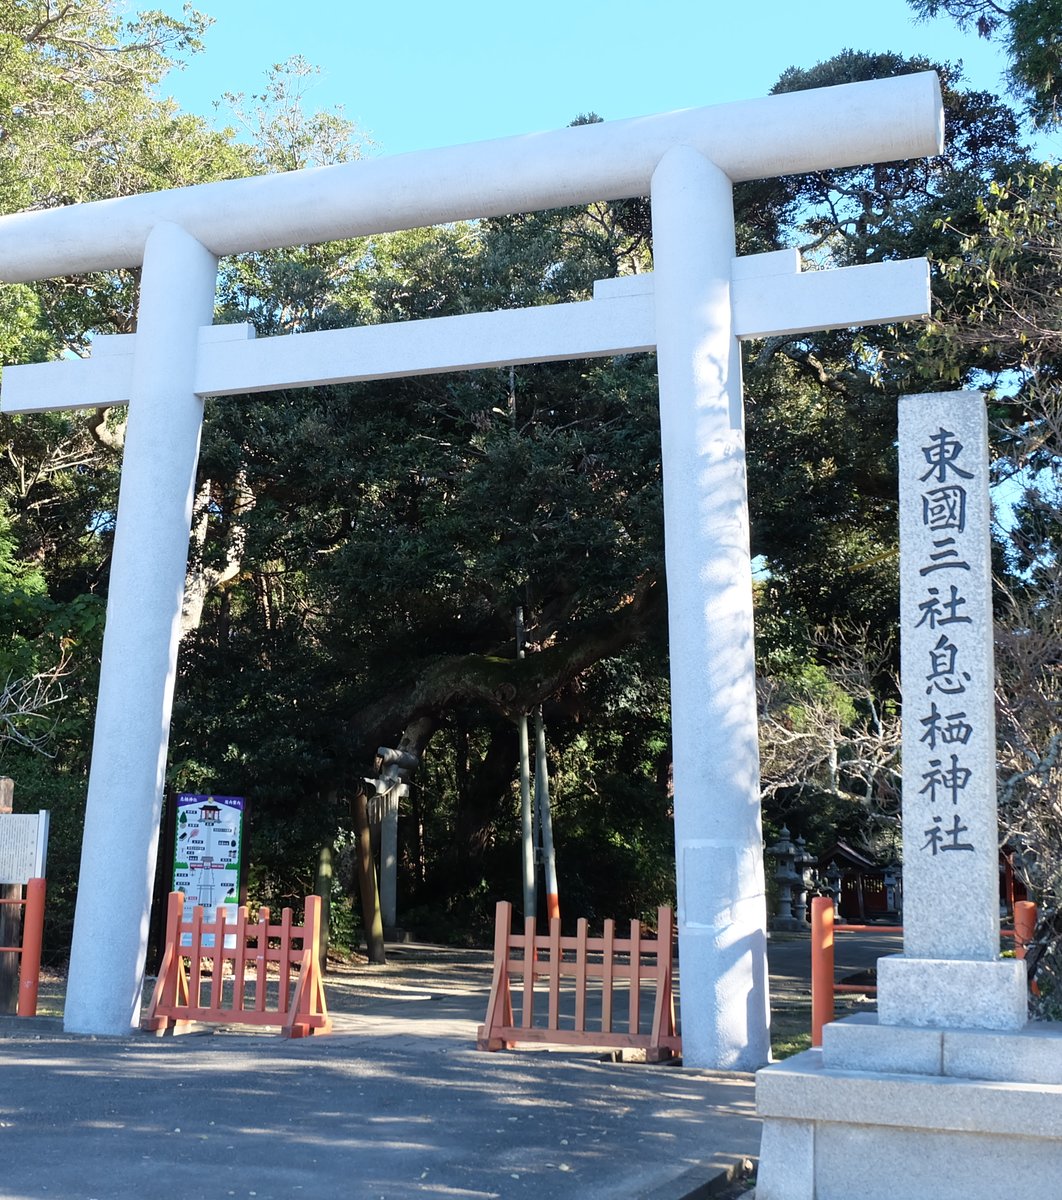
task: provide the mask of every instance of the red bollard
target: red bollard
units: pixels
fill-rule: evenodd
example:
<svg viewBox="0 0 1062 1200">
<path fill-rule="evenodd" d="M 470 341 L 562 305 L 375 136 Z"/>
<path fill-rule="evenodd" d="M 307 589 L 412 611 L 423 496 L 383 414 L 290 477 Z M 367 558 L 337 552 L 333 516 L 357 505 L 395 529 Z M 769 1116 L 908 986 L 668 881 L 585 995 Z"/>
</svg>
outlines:
<svg viewBox="0 0 1062 1200">
<path fill-rule="evenodd" d="M 821 1047 L 823 1026 L 834 1019 L 834 909 L 832 897 L 820 897 L 812 898 L 811 921 L 812 1027 L 811 1034 L 812 1047 Z"/>
<path fill-rule="evenodd" d="M 1017 901 L 1014 905 L 1015 958 L 1024 959 L 1027 947 L 1034 937 L 1037 918 L 1037 905 L 1030 901 Z"/>
<path fill-rule="evenodd" d="M 1029 901 L 1016 901 L 1013 906 L 1014 918 L 1014 930 L 1015 958 L 1022 960 L 1026 957 L 1027 946 L 1034 940 L 1038 912 L 1036 903 Z M 1040 994 L 1036 980 L 1031 980 L 1030 989 L 1035 996 Z"/>
<path fill-rule="evenodd" d="M 17 1012 L 18 1017 L 32 1017 L 36 1015 L 38 994 L 45 907 L 46 881 L 42 878 L 34 878 L 27 882 L 23 928 Z"/>
</svg>

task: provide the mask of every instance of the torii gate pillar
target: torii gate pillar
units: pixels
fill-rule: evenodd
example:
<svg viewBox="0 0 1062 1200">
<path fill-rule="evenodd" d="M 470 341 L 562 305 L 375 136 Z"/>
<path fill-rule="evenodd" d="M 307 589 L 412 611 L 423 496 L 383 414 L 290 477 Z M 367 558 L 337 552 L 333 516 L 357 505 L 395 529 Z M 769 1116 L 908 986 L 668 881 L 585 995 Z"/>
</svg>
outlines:
<svg viewBox="0 0 1062 1200">
<path fill-rule="evenodd" d="M 754 1069 L 769 1059 L 766 921 L 760 813 L 752 590 L 739 344 L 733 330 L 730 271 L 735 251 L 731 181 L 718 167 L 690 147 L 674 147 L 665 154 L 653 174 L 651 188 L 670 649 L 678 918 L 683 1010 L 696 1005 L 698 1018 L 683 1022 L 683 1061 L 731 1069 Z"/>
<path fill-rule="evenodd" d="M 194 385 L 200 327 L 212 323 L 218 259 L 179 226 L 164 221 L 153 228 L 145 245 L 123 465 L 114 540 L 93 749 L 64 1021 L 67 1032 L 122 1032 L 137 1022 L 141 997 L 114 986 L 116 980 L 142 980 L 155 867 L 203 407 Z M 114 862 L 116 856 L 132 855 L 135 861 Z"/>
</svg>

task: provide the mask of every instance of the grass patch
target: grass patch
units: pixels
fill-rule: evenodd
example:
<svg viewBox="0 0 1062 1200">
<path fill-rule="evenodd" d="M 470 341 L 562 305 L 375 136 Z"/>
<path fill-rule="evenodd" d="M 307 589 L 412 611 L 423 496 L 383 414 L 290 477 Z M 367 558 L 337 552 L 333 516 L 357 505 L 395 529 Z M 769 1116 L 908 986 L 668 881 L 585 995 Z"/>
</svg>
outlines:
<svg viewBox="0 0 1062 1200">
<path fill-rule="evenodd" d="M 772 1036 L 771 1048 L 773 1061 L 780 1061 L 811 1048 L 811 1036 L 809 1031 L 788 1036 Z"/>
</svg>

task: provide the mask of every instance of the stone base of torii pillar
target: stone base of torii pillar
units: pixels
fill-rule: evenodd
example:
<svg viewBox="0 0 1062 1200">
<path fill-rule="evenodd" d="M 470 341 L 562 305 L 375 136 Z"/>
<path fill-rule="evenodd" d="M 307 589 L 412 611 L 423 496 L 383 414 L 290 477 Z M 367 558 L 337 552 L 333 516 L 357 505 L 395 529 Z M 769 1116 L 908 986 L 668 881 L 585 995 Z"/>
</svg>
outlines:
<svg viewBox="0 0 1062 1200">
<path fill-rule="evenodd" d="M 757 1073 L 757 1108 L 764 1122 L 756 1200 L 996 1200 L 1003 1196 L 1059 1196 L 1062 1186 L 1062 1023 L 1028 1023 L 1025 963 L 1000 957 L 987 434 L 984 399 L 979 393 L 900 398 L 901 666 L 903 690 L 904 953 L 878 960 L 878 1012 L 825 1025 L 822 1046 Z"/>
</svg>

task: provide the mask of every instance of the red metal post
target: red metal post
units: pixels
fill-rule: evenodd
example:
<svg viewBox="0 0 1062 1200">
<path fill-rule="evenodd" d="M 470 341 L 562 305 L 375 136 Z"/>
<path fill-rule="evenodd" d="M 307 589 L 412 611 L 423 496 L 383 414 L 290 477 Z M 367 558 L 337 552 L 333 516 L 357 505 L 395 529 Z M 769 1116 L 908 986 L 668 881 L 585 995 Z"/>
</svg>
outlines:
<svg viewBox="0 0 1062 1200">
<path fill-rule="evenodd" d="M 27 882 L 22 944 L 17 1011 L 19 1017 L 36 1017 L 38 995 L 45 908 L 46 882 L 44 878 L 34 878 Z"/>
<path fill-rule="evenodd" d="M 1019 959 L 1025 959 L 1027 946 L 1034 940 L 1038 911 L 1034 901 L 1016 901 L 1013 906 L 1014 922 L 1015 957 Z M 1030 990 L 1035 997 L 1041 995 L 1038 983 L 1033 978 L 1030 982 Z"/>
<path fill-rule="evenodd" d="M 1030 901 L 1016 901 L 1013 906 L 1014 918 L 1015 958 L 1024 959 L 1026 955 L 1026 948 L 1032 941 L 1034 937 L 1037 918 L 1037 905 Z"/>
<path fill-rule="evenodd" d="M 821 1047 L 823 1026 L 834 1019 L 834 911 L 832 897 L 813 897 L 812 902 L 811 926 L 812 984 L 812 1047 Z"/>
</svg>

